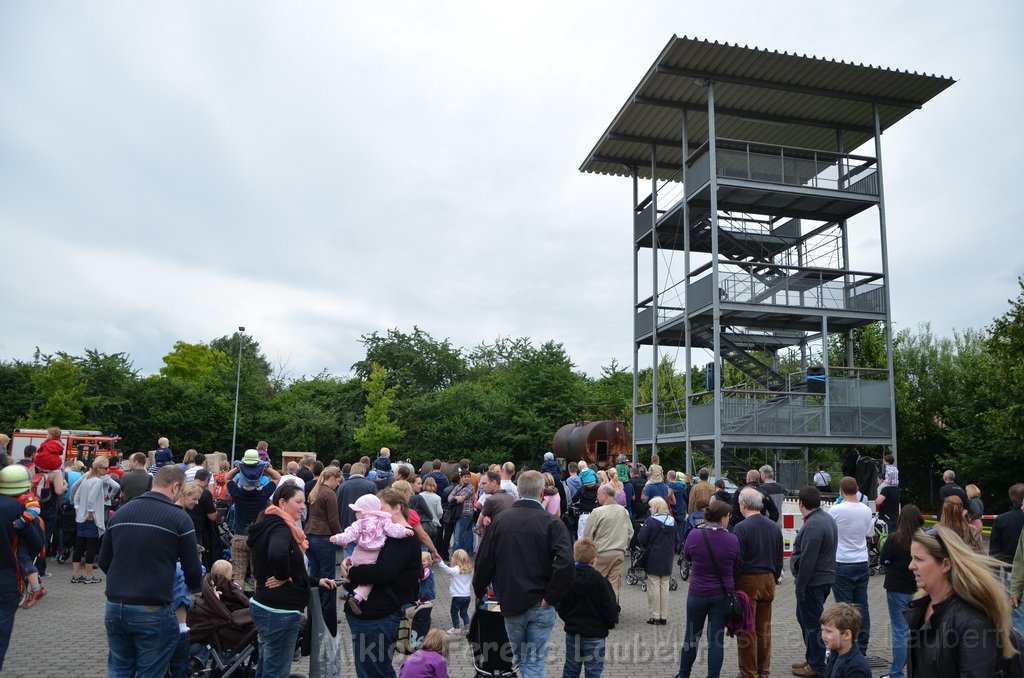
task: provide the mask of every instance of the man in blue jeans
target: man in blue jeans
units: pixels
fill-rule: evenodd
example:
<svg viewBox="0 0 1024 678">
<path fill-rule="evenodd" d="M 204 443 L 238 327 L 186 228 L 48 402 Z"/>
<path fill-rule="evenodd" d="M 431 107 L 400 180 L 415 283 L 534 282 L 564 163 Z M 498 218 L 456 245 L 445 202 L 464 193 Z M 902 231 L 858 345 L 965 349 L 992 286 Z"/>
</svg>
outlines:
<svg viewBox="0 0 1024 678">
<path fill-rule="evenodd" d="M 805 646 L 805 662 L 793 665 L 793 675 L 809 678 L 816 678 L 825 674 L 825 649 L 821 637 L 820 618 L 836 575 L 836 553 L 838 537 L 835 521 L 820 509 L 821 499 L 819 490 L 812 486 L 805 486 L 798 494 L 799 509 L 803 518 L 803 524 L 794 541 L 791 563 L 797 602 L 796 609 L 797 620 L 803 634 Z"/>
<path fill-rule="evenodd" d="M 448 501 L 452 506 L 456 516 L 456 520 L 454 548 L 464 550 L 471 556 L 474 551 L 473 519 L 474 515 L 474 505 L 473 500 L 475 489 L 471 482 L 472 475 L 468 468 L 460 470 L 460 484 L 451 491 Z"/>
<path fill-rule="evenodd" d="M 829 512 L 837 527 L 836 572 L 832 591 L 836 603 L 852 603 L 860 608 L 862 619 L 861 627 L 856 642 L 866 656 L 870 633 L 870 620 L 867 596 L 867 589 L 870 576 L 867 543 L 868 537 L 874 536 L 874 518 L 869 507 L 858 501 L 858 485 L 854 478 L 847 476 L 840 480 L 840 490 L 844 500 L 835 504 Z"/>
<path fill-rule="evenodd" d="M 186 585 L 193 594 L 201 590 L 201 567 L 194 527 L 187 513 L 175 504 L 185 483 L 185 475 L 179 466 L 170 463 L 157 470 L 152 489 L 123 506 L 110 521 L 102 541 L 98 565 L 107 574 L 106 591 L 107 602 L 104 619 L 108 644 L 108 678 L 163 678 L 179 639 L 179 625 L 173 609 L 175 566 L 180 561 Z"/>
<path fill-rule="evenodd" d="M 17 553 L 16 540 L 28 547 L 28 556 L 35 557 L 43 547 L 43 535 L 36 520 L 19 529 L 14 527 L 14 522 L 21 517 L 24 507 L 21 502 L 8 494 L 0 494 L 0 670 L 2 670 L 4 659 L 13 630 L 15 614 L 21 602 L 21 582 L 18 581 Z M 27 475 L 23 468 L 17 467 L 27 484 L 28 480 Z M 0 483 L 8 483 L 8 478 L 0 477 Z"/>
<path fill-rule="evenodd" d="M 520 499 L 494 517 L 480 546 L 473 581 L 473 588 L 478 598 L 483 599 L 492 580 L 500 596 L 501 610 L 513 655 L 523 678 L 545 678 L 545 663 L 556 616 L 554 607 L 567 592 L 574 575 L 574 563 L 568 530 L 559 519 L 547 512 L 541 502 L 544 485 L 544 477 L 536 471 L 526 471 L 520 476 L 517 487 Z"/>
</svg>

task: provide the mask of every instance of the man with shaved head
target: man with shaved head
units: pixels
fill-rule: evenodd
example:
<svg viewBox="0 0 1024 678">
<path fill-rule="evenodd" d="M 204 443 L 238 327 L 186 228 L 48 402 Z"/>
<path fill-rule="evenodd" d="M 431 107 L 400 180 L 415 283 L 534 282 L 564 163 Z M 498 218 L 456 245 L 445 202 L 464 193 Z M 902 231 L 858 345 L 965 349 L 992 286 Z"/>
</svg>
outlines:
<svg viewBox="0 0 1024 678">
<path fill-rule="evenodd" d="M 731 498 L 732 508 L 729 524 L 729 529 L 734 530 L 737 525 L 744 520 L 744 516 L 740 509 L 739 498 L 742 490 L 748 488 L 755 488 L 763 497 L 761 513 L 774 522 L 778 522 L 780 509 L 771 498 L 761 487 L 762 476 L 757 469 L 750 469 L 746 475 L 746 484 L 734 493 Z"/>
<path fill-rule="evenodd" d="M 516 469 L 514 462 L 508 461 L 503 464 L 500 469 L 501 479 L 500 485 L 501 489 L 509 493 L 515 499 L 519 498 L 517 486 L 514 480 Z"/>
</svg>

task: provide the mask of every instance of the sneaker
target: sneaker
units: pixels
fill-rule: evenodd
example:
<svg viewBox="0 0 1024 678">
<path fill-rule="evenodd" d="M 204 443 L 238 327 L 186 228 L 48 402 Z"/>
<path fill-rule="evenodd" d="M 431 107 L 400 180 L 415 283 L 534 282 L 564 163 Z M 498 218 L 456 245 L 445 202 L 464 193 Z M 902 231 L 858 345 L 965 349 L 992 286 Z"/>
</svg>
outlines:
<svg viewBox="0 0 1024 678">
<path fill-rule="evenodd" d="M 70 583 L 75 584 L 83 583 L 85 581 L 84 577 L 80 576 L 73 576 L 70 581 Z"/>
<path fill-rule="evenodd" d="M 84 584 L 98 584 L 102 582 L 102 578 L 97 577 L 93 576 L 87 579 L 83 577 L 80 582 Z"/>
<path fill-rule="evenodd" d="M 52 573 L 47 572 L 45 573 L 39 573 L 38 577 L 39 576 L 41 578 L 48 578 L 52 576 Z"/>
<path fill-rule="evenodd" d="M 457 636 L 455 635 L 460 635 L 462 634 L 462 630 L 460 628 L 452 627 L 447 632 L 448 635 Z"/>
<path fill-rule="evenodd" d="M 46 587 L 40 587 L 39 589 L 32 591 L 23 606 L 24 609 L 28 609 L 32 607 L 47 594 Z"/>
</svg>

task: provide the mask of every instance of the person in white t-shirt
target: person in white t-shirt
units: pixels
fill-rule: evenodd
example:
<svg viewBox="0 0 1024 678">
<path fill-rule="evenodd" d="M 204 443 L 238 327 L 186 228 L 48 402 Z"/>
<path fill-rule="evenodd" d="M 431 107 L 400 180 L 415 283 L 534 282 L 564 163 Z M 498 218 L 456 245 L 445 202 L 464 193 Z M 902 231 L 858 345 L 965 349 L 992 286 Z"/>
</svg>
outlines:
<svg viewBox="0 0 1024 678">
<path fill-rule="evenodd" d="M 515 474 L 515 465 L 510 461 L 504 463 L 501 468 L 501 477 L 500 488 L 513 496 L 514 499 L 519 500 L 519 495 L 518 490 L 513 478 Z"/>
<path fill-rule="evenodd" d="M 831 479 L 830 474 L 825 471 L 823 464 L 819 463 L 817 466 L 817 472 L 813 475 L 812 484 L 821 492 L 831 492 Z"/>
<path fill-rule="evenodd" d="M 281 476 L 281 478 L 278 484 L 280 486 L 288 482 L 292 482 L 304 491 L 305 487 L 305 482 L 298 474 L 300 467 L 298 463 L 293 461 L 287 465 L 286 469 L 287 473 Z"/>
<path fill-rule="evenodd" d="M 194 482 L 196 473 L 201 469 L 205 467 L 205 455 L 197 452 L 192 462 L 194 465 L 190 466 L 185 472 L 186 478 L 186 482 Z"/>
<path fill-rule="evenodd" d="M 868 583 L 870 578 L 867 543 L 867 538 L 874 534 L 874 519 L 870 508 L 858 500 L 858 487 L 855 479 L 848 476 L 841 479 L 839 488 L 844 500 L 834 505 L 828 512 L 837 525 L 836 573 L 832 591 L 836 603 L 851 603 L 859 606 L 862 614 L 862 625 L 857 640 L 862 652 L 866 653 L 870 635 L 870 620 L 867 596 Z"/>
</svg>

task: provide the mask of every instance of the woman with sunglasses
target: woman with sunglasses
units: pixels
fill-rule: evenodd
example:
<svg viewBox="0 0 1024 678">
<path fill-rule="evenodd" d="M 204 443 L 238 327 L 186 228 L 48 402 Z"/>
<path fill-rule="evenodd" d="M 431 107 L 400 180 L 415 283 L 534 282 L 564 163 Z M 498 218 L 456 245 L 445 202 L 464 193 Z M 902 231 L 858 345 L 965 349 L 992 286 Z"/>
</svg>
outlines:
<svg viewBox="0 0 1024 678">
<path fill-rule="evenodd" d="M 1010 638 L 1011 627 L 1009 603 L 997 575 L 999 561 L 974 553 L 958 534 L 944 527 L 939 526 L 927 531 L 917 531 L 912 539 L 910 569 L 920 590 L 904 615 L 909 627 L 907 677 L 950 678 L 990 678 L 995 675 L 1000 658 L 1009 658 L 1015 654 Z"/>
</svg>

